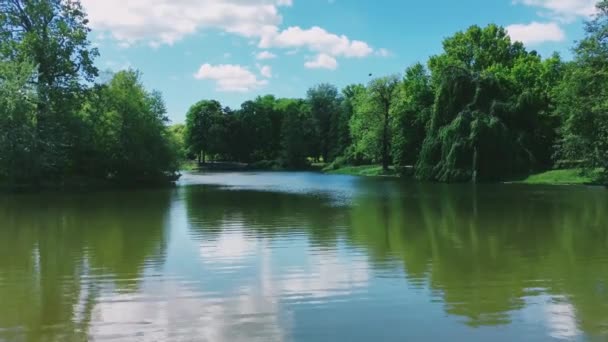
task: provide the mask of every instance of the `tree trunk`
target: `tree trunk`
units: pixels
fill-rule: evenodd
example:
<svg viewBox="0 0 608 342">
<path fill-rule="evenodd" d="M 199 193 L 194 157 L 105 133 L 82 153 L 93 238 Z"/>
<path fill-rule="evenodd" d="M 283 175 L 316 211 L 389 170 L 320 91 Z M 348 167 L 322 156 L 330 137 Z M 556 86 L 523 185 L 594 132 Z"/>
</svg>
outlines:
<svg viewBox="0 0 608 342">
<path fill-rule="evenodd" d="M 473 161 L 472 172 L 472 181 L 473 183 L 477 183 L 477 179 L 478 169 L 477 171 L 478 165 L 478 154 L 477 147 L 474 147 Z"/>
<path fill-rule="evenodd" d="M 388 139 L 389 139 L 388 135 L 389 135 L 388 131 L 389 127 L 389 105 L 385 105 L 385 117 L 383 130 L 382 149 L 382 167 L 384 172 L 388 172 L 389 170 L 389 154 L 388 147 L 389 143 Z"/>
</svg>

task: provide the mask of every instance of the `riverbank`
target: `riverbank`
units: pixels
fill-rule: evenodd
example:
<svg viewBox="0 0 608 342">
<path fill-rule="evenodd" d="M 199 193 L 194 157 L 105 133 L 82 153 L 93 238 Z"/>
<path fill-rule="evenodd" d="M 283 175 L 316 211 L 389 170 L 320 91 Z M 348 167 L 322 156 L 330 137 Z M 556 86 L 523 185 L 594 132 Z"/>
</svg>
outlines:
<svg viewBox="0 0 608 342">
<path fill-rule="evenodd" d="M 600 169 L 585 173 L 578 169 L 564 169 L 562 170 L 552 170 L 513 180 L 506 181 L 503 183 L 538 185 L 600 185 L 602 170 Z M 401 173 L 397 171 L 394 167 L 390 168 L 389 172 L 384 172 L 381 166 L 377 165 L 365 165 L 363 166 L 346 166 L 336 169 L 332 169 L 327 167 L 322 169 L 322 172 L 329 174 L 336 174 L 369 177 L 402 177 Z"/>
<path fill-rule="evenodd" d="M 203 164 L 199 164 L 195 161 L 187 161 L 181 164 L 180 170 L 184 171 L 201 172 L 224 172 L 247 171 L 321 171 L 326 164 L 311 164 L 306 167 L 298 168 L 291 168 L 283 167 L 279 161 L 261 161 L 253 163 L 223 162 L 210 162 Z"/>
<path fill-rule="evenodd" d="M 599 185 L 600 183 L 602 170 L 598 169 L 585 173 L 578 169 L 563 169 L 561 170 L 552 170 L 541 173 L 531 175 L 521 180 L 514 181 L 510 183 L 516 183 L 538 185 Z"/>
<path fill-rule="evenodd" d="M 143 177 L 136 179 L 125 180 L 111 179 L 104 179 L 89 177 L 75 176 L 62 179 L 45 181 L 37 184 L 27 183 L 16 183 L 0 182 L 0 192 L 15 193 L 25 192 L 52 191 L 97 191 L 104 190 L 127 189 L 153 188 L 162 187 L 173 187 L 182 174 L 174 174 L 156 177 Z"/>
<path fill-rule="evenodd" d="M 377 165 L 365 165 L 363 166 L 347 166 L 336 169 L 332 169 L 324 168 L 322 171 L 327 174 L 336 174 L 357 176 L 372 177 L 401 177 L 394 167 L 390 167 L 388 172 L 384 171 L 381 166 Z"/>
</svg>

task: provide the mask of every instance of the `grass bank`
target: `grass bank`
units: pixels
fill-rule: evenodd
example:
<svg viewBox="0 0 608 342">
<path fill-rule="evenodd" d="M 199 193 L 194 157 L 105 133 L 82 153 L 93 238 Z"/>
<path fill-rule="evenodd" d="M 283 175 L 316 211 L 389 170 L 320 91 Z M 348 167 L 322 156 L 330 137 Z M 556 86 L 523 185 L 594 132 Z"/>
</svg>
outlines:
<svg viewBox="0 0 608 342">
<path fill-rule="evenodd" d="M 537 174 L 531 175 L 524 179 L 516 181 L 515 183 L 532 184 L 555 185 L 586 185 L 599 184 L 600 182 L 602 170 L 598 169 L 587 172 L 577 169 L 565 169 L 561 170 L 552 170 Z"/>
<path fill-rule="evenodd" d="M 380 177 L 398 177 L 399 175 L 393 167 L 389 168 L 389 172 L 384 172 L 381 166 L 375 165 L 365 165 L 363 166 L 347 166 L 336 169 L 327 168 L 323 169 L 323 172 L 329 174 L 333 174 L 350 175 L 357 176 Z"/>
</svg>

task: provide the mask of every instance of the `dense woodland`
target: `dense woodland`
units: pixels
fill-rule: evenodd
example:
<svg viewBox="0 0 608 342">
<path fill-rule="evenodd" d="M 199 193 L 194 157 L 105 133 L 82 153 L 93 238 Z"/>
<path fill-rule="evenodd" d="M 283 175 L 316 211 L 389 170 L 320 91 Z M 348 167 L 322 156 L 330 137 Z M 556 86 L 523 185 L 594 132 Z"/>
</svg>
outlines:
<svg viewBox="0 0 608 342">
<path fill-rule="evenodd" d="M 267 168 L 275 167 L 300 169 L 321 161 L 331 169 L 347 165 L 381 164 L 387 172 L 391 167 L 424 180 L 450 182 L 480 180 L 500 180 L 554 168 L 580 168 L 584 170 L 608 170 L 608 0 L 599 1 L 597 15 L 585 25 L 585 37 L 573 46 L 573 60 L 564 62 L 557 53 L 545 59 L 519 42 L 512 42 L 504 28 L 494 25 L 483 27 L 473 26 L 444 40 L 442 53 L 406 68 L 404 73 L 371 79 L 367 85 L 353 84 L 341 90 L 328 83 L 310 87 L 304 99 L 283 99 L 268 95 L 243 103 L 239 109 L 231 109 L 214 100 L 203 100 L 193 105 L 187 113 L 185 125 L 169 126 L 161 94 L 144 89 L 137 71 L 121 71 L 106 82 L 100 82 L 94 60 L 98 52 L 89 42 L 86 15 L 78 1 L 44 0 L 5 0 L 0 3 L 0 178 L 6 184 L 62 183 L 74 179 L 133 182 L 173 179 L 182 160 L 240 162 Z"/>
</svg>

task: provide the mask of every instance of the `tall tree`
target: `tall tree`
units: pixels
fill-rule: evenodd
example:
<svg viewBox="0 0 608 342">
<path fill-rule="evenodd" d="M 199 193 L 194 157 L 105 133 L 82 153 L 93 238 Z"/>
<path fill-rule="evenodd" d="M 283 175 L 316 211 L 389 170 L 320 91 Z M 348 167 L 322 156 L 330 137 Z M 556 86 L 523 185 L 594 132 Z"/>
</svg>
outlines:
<svg viewBox="0 0 608 342">
<path fill-rule="evenodd" d="M 368 88 L 370 95 L 370 99 L 379 109 L 381 116 L 382 133 L 381 140 L 382 155 L 381 160 L 383 169 L 385 172 L 389 170 L 390 161 L 391 125 L 391 110 L 397 96 L 397 89 L 399 81 L 397 76 L 394 75 L 377 79 L 371 82 Z"/>
<path fill-rule="evenodd" d="M 5 181 L 9 184 L 15 184 L 29 181 L 35 165 L 36 156 L 33 152 L 35 132 L 35 123 L 36 95 L 30 84 L 33 74 L 33 66 L 29 63 L 16 63 L 0 61 L 0 181 Z"/>
<path fill-rule="evenodd" d="M 556 76 L 547 77 L 549 70 L 536 52 L 527 52 L 519 42 L 512 43 L 504 28 L 490 25 L 482 29 L 474 26 L 445 40 L 443 54 L 431 58 L 429 63 L 436 94 L 428 130 L 417 165 L 416 172 L 419 178 L 442 181 L 466 181 L 478 179 L 494 180 L 547 167 L 550 159 L 550 147 L 553 142 L 549 92 Z"/>
<path fill-rule="evenodd" d="M 361 154 L 371 161 L 380 161 L 384 171 L 388 171 L 390 163 L 390 146 L 392 138 L 391 125 L 392 118 L 391 113 L 397 99 L 399 79 L 397 75 L 374 79 L 370 82 L 365 91 L 357 94 L 354 101 L 355 105 L 355 111 L 350 123 L 351 133 L 352 133 L 354 153 L 356 155 Z"/>
<path fill-rule="evenodd" d="M 426 135 L 426 127 L 431 115 L 434 98 L 434 93 L 431 85 L 430 76 L 425 68 L 422 64 L 418 63 L 410 67 L 406 70 L 404 79 L 400 86 L 398 99 L 394 109 L 395 113 L 393 141 L 393 157 L 395 164 L 402 167 L 415 165 L 421 150 L 422 144 Z"/>
<path fill-rule="evenodd" d="M 307 166 L 307 158 L 310 154 L 311 148 L 311 136 L 315 129 L 314 124 L 315 122 L 308 103 L 305 100 L 283 99 L 278 102 L 277 108 L 281 111 L 284 118 L 282 130 L 282 159 L 286 167 L 293 168 L 301 168 Z"/>
<path fill-rule="evenodd" d="M 97 87 L 80 113 L 90 135 L 89 143 L 93 159 L 84 161 L 91 164 L 90 170 L 100 177 L 125 182 L 162 180 L 177 170 L 177 145 L 167 127 L 166 109 L 160 93 L 147 91 L 142 84 L 138 72 L 130 70 L 117 73 L 107 85 Z"/>
<path fill-rule="evenodd" d="M 365 91 L 365 87 L 360 84 L 353 84 L 345 87 L 342 91 L 342 97 L 343 99 L 340 104 L 340 112 L 337 127 L 337 144 L 335 152 L 335 156 L 348 156 L 348 149 L 352 143 L 351 131 L 349 126 L 351 118 L 353 117 L 355 110 L 355 102 L 357 95 Z"/>
<path fill-rule="evenodd" d="M 19 62 L 32 61 L 37 67 L 35 82 L 37 97 L 37 106 L 35 122 L 34 150 L 38 157 L 34 171 L 40 176 L 43 171 L 50 175 L 65 172 L 68 165 L 69 150 L 75 137 L 70 136 L 74 110 L 80 106 L 80 96 L 85 87 L 83 81 L 92 81 L 98 72 L 92 61 L 98 54 L 97 50 L 91 47 L 88 37 L 90 30 L 87 26 L 88 22 L 80 1 L 47 0 L 5 0 L 0 2 L 0 58 Z"/>
<path fill-rule="evenodd" d="M 337 144 L 337 123 L 340 112 L 339 107 L 340 102 L 339 93 L 336 87 L 330 84 L 320 84 L 309 89 L 307 93 L 307 99 L 310 105 L 310 108 L 317 124 L 319 137 L 318 138 L 318 147 L 320 155 L 326 163 L 331 159 Z"/>
<path fill-rule="evenodd" d="M 586 23 L 586 37 L 578 43 L 574 50 L 575 59 L 568 68 L 564 81 L 557 89 L 558 112 L 565 117 L 565 124 L 562 131 L 563 138 L 562 143 L 561 156 L 571 162 L 580 163 L 587 168 L 604 168 L 604 181 L 608 181 L 608 33 L 608 0 L 602 0 L 597 5 L 597 13 L 594 19 Z"/>
<path fill-rule="evenodd" d="M 211 147 L 211 128 L 217 117 L 222 116 L 222 106 L 218 101 L 212 100 L 205 100 L 197 103 L 191 107 L 186 115 L 186 129 L 185 140 L 189 150 L 193 154 L 197 157 L 199 163 L 205 163 L 206 159 L 206 155 Z"/>
</svg>

